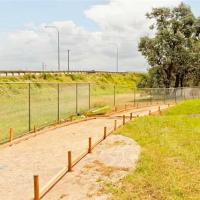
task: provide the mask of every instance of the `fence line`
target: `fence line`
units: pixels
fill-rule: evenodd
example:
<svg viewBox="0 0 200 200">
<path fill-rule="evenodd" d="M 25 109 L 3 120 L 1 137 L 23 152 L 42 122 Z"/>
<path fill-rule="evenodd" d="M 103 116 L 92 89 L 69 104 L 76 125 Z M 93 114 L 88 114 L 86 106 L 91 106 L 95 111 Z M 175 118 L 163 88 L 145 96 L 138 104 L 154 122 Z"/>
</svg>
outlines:
<svg viewBox="0 0 200 200">
<path fill-rule="evenodd" d="M 101 84 L 101 85 L 89 83 L 43 83 L 39 82 L 33 83 L 16 83 L 14 82 L 10 83 L 2 82 L 0 85 L 0 133 L 2 134 L 0 137 L 0 143 L 9 142 L 9 135 L 8 133 L 10 128 L 14 128 L 13 139 L 20 137 L 25 134 L 29 133 L 46 126 L 57 123 L 58 124 L 67 120 L 70 120 L 72 116 L 79 116 L 85 113 L 88 115 L 99 114 L 98 109 L 102 112 L 117 110 L 125 107 L 125 109 L 129 106 L 133 106 L 137 107 L 146 105 L 147 103 L 150 105 L 161 103 L 168 104 L 166 103 L 176 102 L 188 99 L 199 98 L 200 94 L 200 88 L 164 88 L 166 89 L 158 88 L 140 88 L 136 89 L 131 86 Z"/>
</svg>

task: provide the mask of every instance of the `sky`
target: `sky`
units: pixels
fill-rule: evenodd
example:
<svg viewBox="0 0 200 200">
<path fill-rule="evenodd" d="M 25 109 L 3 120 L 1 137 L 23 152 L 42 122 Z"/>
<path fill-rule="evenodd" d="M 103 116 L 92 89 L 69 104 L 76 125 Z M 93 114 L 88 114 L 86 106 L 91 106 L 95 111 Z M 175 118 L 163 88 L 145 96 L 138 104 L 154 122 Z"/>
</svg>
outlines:
<svg viewBox="0 0 200 200">
<path fill-rule="evenodd" d="M 61 70 L 67 70 L 67 50 L 70 49 L 70 70 L 100 70 L 115 71 L 117 64 L 117 50 L 118 48 L 119 67 L 119 71 L 144 71 L 149 67 L 145 60 L 137 50 L 137 47 L 140 37 L 151 34 L 149 28 L 150 23 L 144 15 L 154 7 L 167 6 L 172 7 L 177 5 L 182 1 L 178 0 L 33 0 L 0 0 L 0 70 L 42 70 L 43 67 L 47 70 L 57 70 L 57 34 L 56 30 L 44 27 L 49 25 L 57 27 L 60 33 L 60 48 Z M 182 0 L 191 7 L 196 16 L 200 16 L 200 5 L 199 0 Z"/>
</svg>

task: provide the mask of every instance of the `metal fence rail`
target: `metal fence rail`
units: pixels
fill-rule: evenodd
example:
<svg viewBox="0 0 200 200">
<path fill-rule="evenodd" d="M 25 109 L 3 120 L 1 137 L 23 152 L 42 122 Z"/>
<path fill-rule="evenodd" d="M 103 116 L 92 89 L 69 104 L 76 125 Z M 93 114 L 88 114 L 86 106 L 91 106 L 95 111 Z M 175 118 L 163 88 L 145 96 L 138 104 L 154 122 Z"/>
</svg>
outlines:
<svg viewBox="0 0 200 200">
<path fill-rule="evenodd" d="M 200 94 L 200 88 L 172 88 L 166 89 L 154 88 L 136 89 L 133 87 L 129 87 L 121 85 L 108 85 L 85 83 L 8 83 L 2 82 L 0 85 L 0 143 L 4 143 L 9 141 L 9 129 L 13 127 L 14 133 L 14 139 L 32 131 L 36 128 L 40 128 L 69 119 L 72 115 L 80 115 L 84 113 L 104 108 L 110 110 L 115 107 L 124 108 L 125 105 L 130 106 L 140 106 L 148 104 L 151 105 L 159 103 L 175 103 L 186 99 L 199 98 Z"/>
</svg>

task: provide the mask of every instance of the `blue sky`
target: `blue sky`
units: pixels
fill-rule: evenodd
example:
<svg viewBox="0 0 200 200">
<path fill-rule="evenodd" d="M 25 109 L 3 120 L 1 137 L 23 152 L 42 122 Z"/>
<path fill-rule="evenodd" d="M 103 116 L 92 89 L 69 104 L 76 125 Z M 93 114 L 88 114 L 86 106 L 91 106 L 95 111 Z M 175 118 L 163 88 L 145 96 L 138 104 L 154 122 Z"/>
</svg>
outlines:
<svg viewBox="0 0 200 200">
<path fill-rule="evenodd" d="M 84 11 L 92 6 L 92 5 L 99 4 L 106 2 L 105 0 L 61 0 L 63 1 L 55 0 L 37 0 L 33 1 L 25 0 L 11 0 L 5 1 L 0 0 L 0 24 L 1 30 L 10 30 L 17 29 L 24 26 L 24 25 L 29 23 L 33 23 L 37 25 L 41 23 L 49 23 L 53 21 L 58 21 L 71 20 L 77 24 L 86 27 L 91 30 L 94 30 L 98 28 L 98 26 L 90 20 L 87 19 L 84 14 Z"/>
<path fill-rule="evenodd" d="M 91 20 L 86 18 L 83 12 L 91 7 L 91 6 L 99 4 L 103 4 L 107 2 L 106 0 L 34 0 L 36 1 L 28 0 L 0 0 L 0 30 L 3 31 L 11 30 L 21 28 L 26 24 L 33 23 L 37 25 L 41 23 L 49 23 L 53 21 L 73 20 L 77 25 L 85 27 L 90 30 L 98 30 L 98 26 Z M 199 0 L 185 0 L 186 3 L 189 4 L 196 15 L 200 16 L 200 4 Z"/>
<path fill-rule="evenodd" d="M 66 69 L 67 65 L 66 54 L 66 50 L 70 48 L 71 67 L 73 70 L 84 69 L 107 70 L 114 71 L 116 68 L 116 46 L 118 46 L 119 54 L 119 69 L 122 71 L 144 71 L 148 68 L 148 64 L 144 58 L 138 51 L 138 44 L 139 40 L 142 36 L 151 34 L 149 30 L 149 23 L 145 16 L 146 12 L 150 11 L 152 7 L 167 6 L 176 6 L 181 0 L 33 0 L 0 0 L 0 69 L 35 69 L 39 70 L 44 63 L 47 69 L 57 69 L 57 38 L 55 30 L 44 29 L 44 25 L 53 25 L 59 28 L 61 37 L 60 41 L 61 45 L 61 69 Z M 184 0 L 184 2 L 190 5 L 196 16 L 200 16 L 200 11 L 199 0 Z"/>
</svg>

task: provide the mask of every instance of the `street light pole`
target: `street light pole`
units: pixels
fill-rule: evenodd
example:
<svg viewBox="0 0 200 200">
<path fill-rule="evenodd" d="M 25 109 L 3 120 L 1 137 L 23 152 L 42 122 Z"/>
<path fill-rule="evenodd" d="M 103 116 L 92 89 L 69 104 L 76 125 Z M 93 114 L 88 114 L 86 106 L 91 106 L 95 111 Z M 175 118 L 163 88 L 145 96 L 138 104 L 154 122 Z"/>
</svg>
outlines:
<svg viewBox="0 0 200 200">
<path fill-rule="evenodd" d="M 70 62 L 69 58 L 70 50 L 69 49 L 67 50 L 68 54 L 68 73 L 70 70 L 69 62 Z"/>
<path fill-rule="evenodd" d="M 112 45 L 116 47 L 116 72 L 120 71 L 119 70 L 119 47 L 117 43 L 109 43 Z"/>
<path fill-rule="evenodd" d="M 115 62 L 117 62 L 116 66 L 117 68 L 116 69 L 118 73 L 119 63 L 119 47 L 117 45 L 117 61 Z"/>
<path fill-rule="evenodd" d="M 58 71 L 60 71 L 60 34 L 59 29 L 55 26 L 45 26 L 45 28 L 53 28 L 57 31 L 57 35 L 58 47 Z"/>
</svg>

